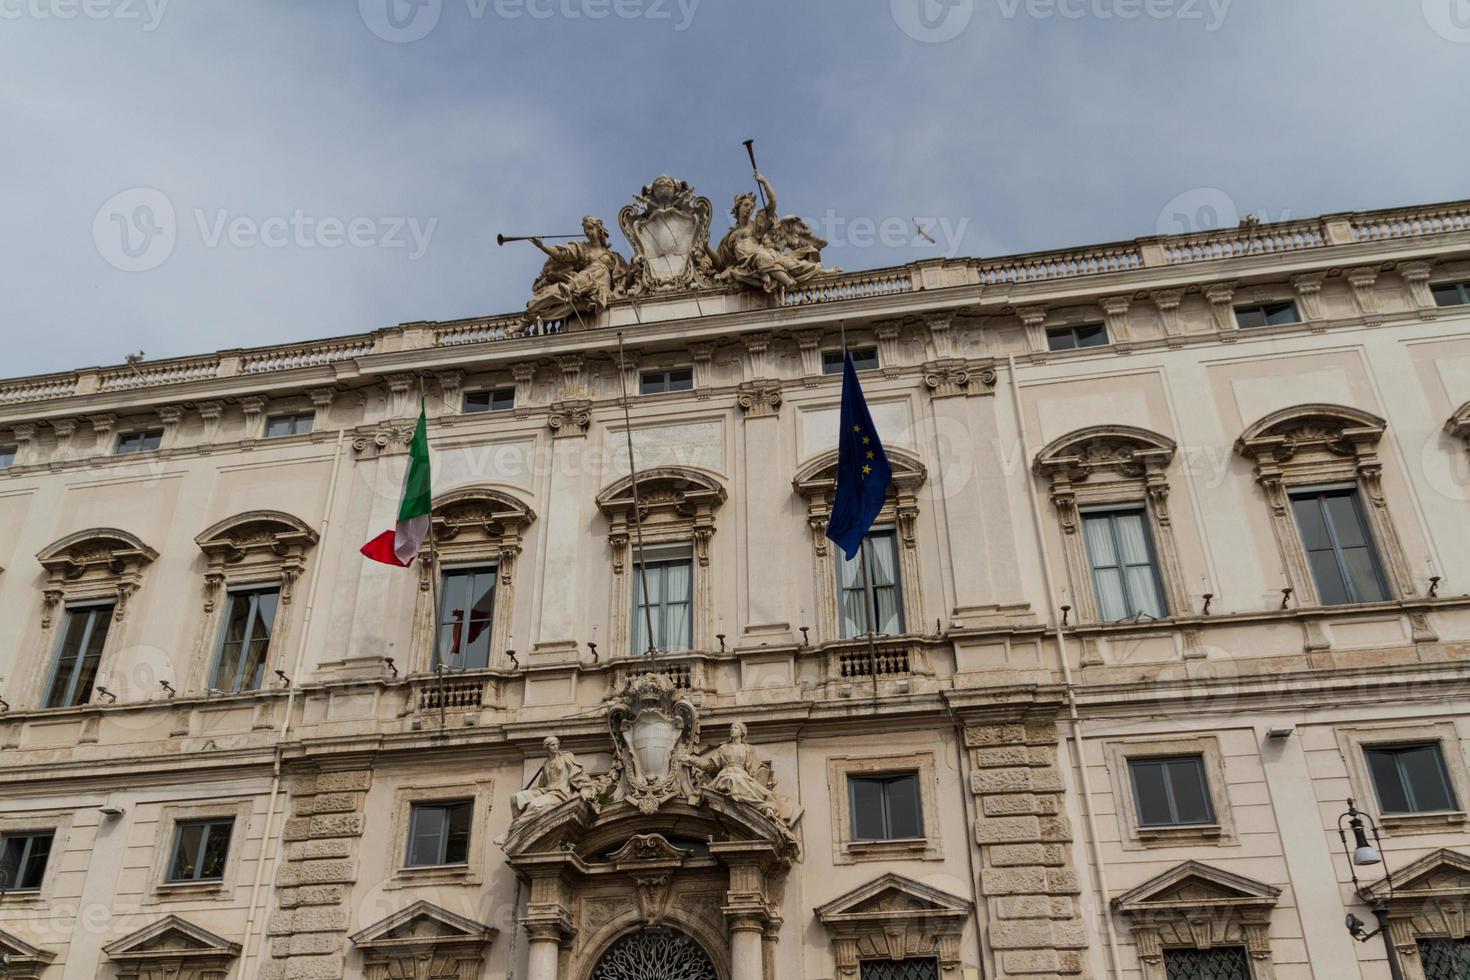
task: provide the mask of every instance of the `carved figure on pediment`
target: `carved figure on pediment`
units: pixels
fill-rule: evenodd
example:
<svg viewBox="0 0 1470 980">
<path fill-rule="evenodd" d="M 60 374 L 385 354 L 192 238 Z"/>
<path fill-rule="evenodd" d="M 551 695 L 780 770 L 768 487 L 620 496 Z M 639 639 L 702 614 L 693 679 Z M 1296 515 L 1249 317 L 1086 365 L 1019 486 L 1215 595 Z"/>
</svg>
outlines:
<svg viewBox="0 0 1470 980">
<path fill-rule="evenodd" d="M 533 286 L 533 298 L 528 304 L 524 320 L 528 324 L 540 321 L 560 319 L 578 314 L 600 313 L 621 290 L 629 272 L 627 260 L 610 246 L 608 228 L 598 217 L 585 216 L 582 225 L 586 240 L 562 245 L 547 245 L 540 238 L 532 237 L 531 242 L 549 257 Z"/>
<path fill-rule="evenodd" d="M 556 807 L 576 798 L 592 800 L 597 792 L 596 781 L 587 774 L 571 752 L 562 751 L 557 737 L 547 737 L 543 743 L 548 757 L 532 786 L 513 795 L 511 801 L 513 820 L 518 821 Z"/>
<path fill-rule="evenodd" d="M 781 288 L 792 288 L 819 276 L 841 271 L 822 267 L 821 252 L 828 243 L 814 234 L 804 221 L 794 216 L 779 218 L 775 194 L 768 181 L 758 173 L 754 176 L 765 192 L 766 206 L 758 209 L 756 196 L 749 193 L 738 195 L 732 208 L 734 224 L 712 256 L 718 282 L 754 286 L 771 293 Z"/>
<path fill-rule="evenodd" d="M 746 741 L 748 733 L 745 723 L 735 722 L 725 743 L 698 757 L 694 764 L 709 778 L 704 787 L 707 792 L 715 792 L 753 807 L 788 830 L 800 816 L 789 801 L 775 793 L 775 780 L 770 767 Z"/>
</svg>

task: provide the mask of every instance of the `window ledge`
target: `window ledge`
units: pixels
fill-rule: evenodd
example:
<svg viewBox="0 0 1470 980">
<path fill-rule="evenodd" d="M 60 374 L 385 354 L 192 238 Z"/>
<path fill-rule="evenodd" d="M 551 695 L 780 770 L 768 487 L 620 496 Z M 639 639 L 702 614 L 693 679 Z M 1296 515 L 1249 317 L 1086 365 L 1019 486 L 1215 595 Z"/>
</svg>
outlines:
<svg viewBox="0 0 1470 980">
<path fill-rule="evenodd" d="M 0 907 L 7 906 L 18 906 L 22 907 L 38 905 L 42 903 L 43 895 L 41 889 L 27 889 L 25 890 L 9 890 L 0 895 Z"/>
<path fill-rule="evenodd" d="M 843 850 L 850 860 L 855 861 L 883 860 L 907 857 L 920 860 L 933 860 L 939 858 L 927 838 L 914 838 L 910 839 L 849 841 L 844 843 Z"/>
<path fill-rule="evenodd" d="M 1139 827 L 1136 833 L 1138 841 L 1146 846 L 1175 846 L 1183 844 L 1223 844 L 1233 842 L 1233 838 L 1225 832 L 1223 826 L 1218 823 L 1167 826 L 1163 827 Z"/>
<path fill-rule="evenodd" d="M 1418 813 L 1381 815 L 1380 820 L 1382 827 L 1391 834 L 1400 834 L 1426 833 L 1461 828 L 1467 821 L 1467 812 L 1458 810 Z"/>
<path fill-rule="evenodd" d="M 198 881 L 163 882 L 154 887 L 153 898 L 157 901 L 224 899 L 230 897 L 230 890 L 226 888 L 225 880 Z"/>
<path fill-rule="evenodd" d="M 479 885 L 482 880 L 481 874 L 473 872 L 469 864 L 403 867 L 396 872 L 394 878 L 383 886 L 389 889 L 398 889 L 431 885 Z"/>
</svg>

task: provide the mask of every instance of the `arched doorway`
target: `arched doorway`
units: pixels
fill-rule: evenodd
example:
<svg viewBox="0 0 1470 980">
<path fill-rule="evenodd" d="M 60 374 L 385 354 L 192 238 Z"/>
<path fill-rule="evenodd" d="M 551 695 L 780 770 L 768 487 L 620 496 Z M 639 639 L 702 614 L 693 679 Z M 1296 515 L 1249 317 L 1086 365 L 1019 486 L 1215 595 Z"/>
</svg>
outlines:
<svg viewBox="0 0 1470 980">
<path fill-rule="evenodd" d="M 701 946 L 690 937 L 672 928 L 647 927 L 626 935 L 612 944 L 602 956 L 593 971 L 590 980 L 719 980 L 715 967 Z"/>
</svg>

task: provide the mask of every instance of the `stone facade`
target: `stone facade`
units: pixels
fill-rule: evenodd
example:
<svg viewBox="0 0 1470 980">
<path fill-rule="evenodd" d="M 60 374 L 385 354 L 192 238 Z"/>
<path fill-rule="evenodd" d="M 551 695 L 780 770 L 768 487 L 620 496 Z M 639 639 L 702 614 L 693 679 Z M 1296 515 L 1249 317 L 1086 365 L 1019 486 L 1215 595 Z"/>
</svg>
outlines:
<svg viewBox="0 0 1470 980">
<path fill-rule="evenodd" d="M 1257 980 L 1384 980 L 1385 947 L 1346 936 L 1342 916 L 1381 905 L 1408 977 L 1435 980 L 1470 933 L 1470 712 L 1470 204 L 1351 214 L 1067 251 L 833 274 L 787 236 L 792 283 L 739 266 L 680 262 L 644 218 L 684 208 L 683 245 L 706 240 L 708 204 L 670 180 L 651 184 L 623 224 L 641 238 L 633 264 L 571 296 L 542 283 L 532 312 L 393 328 L 331 340 L 1 381 L 0 565 L 0 840 L 5 848 L 0 937 L 8 977 L 591 980 L 654 954 L 716 979 L 1154 980 L 1207 966 Z M 859 635 L 829 539 L 840 381 L 825 367 L 843 336 L 875 363 L 861 378 L 895 475 L 876 527 L 889 543 L 884 636 Z M 434 544 L 409 571 L 368 564 L 357 549 L 393 523 L 420 391 L 426 396 L 435 473 Z M 687 642 L 648 661 L 635 641 L 639 544 L 687 567 Z M 899 778 L 918 807 L 905 832 L 874 832 L 853 791 Z M 1381 828 L 1386 863 L 1353 871 L 1336 831 L 1349 797 Z M 1198 793 L 1164 820 L 1136 780 L 1176 762 L 1196 775 Z M 444 600 L 445 576 L 471 568 L 496 592 L 467 625 Z M 1304 538 L 1303 499 L 1359 517 L 1360 537 Z M 668 718 L 637 736 L 639 686 L 670 695 Z M 1441 782 L 1421 786 L 1393 760 L 1410 749 L 1441 761 Z M 97 639 L 84 671 L 58 656 L 88 628 Z M 1056 337 L 1098 324 L 1108 343 L 1063 350 Z M 268 419 L 309 414 L 310 429 L 267 439 Z M 647 373 L 687 371 L 688 383 L 643 393 Z M 120 437 L 156 432 L 158 448 L 119 455 Z M 274 616 L 268 635 L 229 632 L 265 608 Z M 1259 326 L 1249 318 L 1288 303 L 1297 315 Z M 1102 514 L 1116 547 L 1128 560 L 1103 561 Z M 204 824 L 228 835 L 227 850 L 205 850 Z M 1399 800 L 1386 772 L 1431 802 Z"/>
</svg>

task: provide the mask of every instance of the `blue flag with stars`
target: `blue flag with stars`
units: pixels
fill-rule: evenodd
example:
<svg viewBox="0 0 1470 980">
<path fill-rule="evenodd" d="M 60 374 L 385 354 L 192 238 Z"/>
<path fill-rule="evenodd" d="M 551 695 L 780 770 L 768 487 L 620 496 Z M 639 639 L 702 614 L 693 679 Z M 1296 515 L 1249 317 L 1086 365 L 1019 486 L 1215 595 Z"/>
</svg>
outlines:
<svg viewBox="0 0 1470 980">
<path fill-rule="evenodd" d="M 843 387 L 840 416 L 839 449 L 835 499 L 826 534 L 841 549 L 848 560 L 857 556 L 866 535 L 884 504 L 892 475 L 891 466 L 870 415 L 850 352 L 844 349 Z"/>
</svg>

